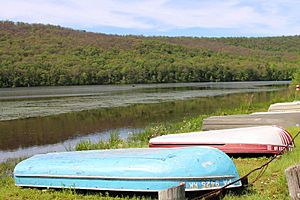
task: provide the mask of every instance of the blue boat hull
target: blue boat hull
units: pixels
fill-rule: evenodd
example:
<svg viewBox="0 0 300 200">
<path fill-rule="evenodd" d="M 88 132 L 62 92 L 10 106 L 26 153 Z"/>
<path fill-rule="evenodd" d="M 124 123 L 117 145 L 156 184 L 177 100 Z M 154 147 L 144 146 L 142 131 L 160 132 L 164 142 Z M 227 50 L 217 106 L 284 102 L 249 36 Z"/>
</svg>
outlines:
<svg viewBox="0 0 300 200">
<path fill-rule="evenodd" d="M 154 192 L 178 185 L 183 182 L 186 184 L 186 191 L 210 190 L 222 187 L 238 179 L 239 177 L 234 164 L 230 158 L 225 154 L 217 149 L 206 147 L 193 147 L 191 148 L 157 149 L 130 149 L 104 150 L 73 152 L 53 153 L 37 155 L 23 161 L 16 166 L 14 173 L 15 180 L 17 186 L 55 188 L 67 188 L 96 190 Z M 241 186 L 241 182 L 239 181 L 229 187 L 237 187 Z"/>
</svg>

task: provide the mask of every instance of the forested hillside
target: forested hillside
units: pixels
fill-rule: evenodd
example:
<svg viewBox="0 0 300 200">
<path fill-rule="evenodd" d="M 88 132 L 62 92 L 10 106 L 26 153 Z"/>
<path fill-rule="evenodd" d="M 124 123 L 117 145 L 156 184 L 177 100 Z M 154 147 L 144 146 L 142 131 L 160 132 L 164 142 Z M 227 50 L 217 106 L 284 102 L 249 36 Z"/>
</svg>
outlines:
<svg viewBox="0 0 300 200">
<path fill-rule="evenodd" d="M 75 30 L 49 25 L 18 23 L 3 21 L 0 24 L 0 87 L 38 86 L 53 85 L 113 84 L 122 83 L 154 83 L 177 82 L 220 81 L 283 80 L 289 80 L 300 64 L 300 36 L 257 38 L 202 38 L 180 37 L 152 37 L 107 35 Z"/>
</svg>

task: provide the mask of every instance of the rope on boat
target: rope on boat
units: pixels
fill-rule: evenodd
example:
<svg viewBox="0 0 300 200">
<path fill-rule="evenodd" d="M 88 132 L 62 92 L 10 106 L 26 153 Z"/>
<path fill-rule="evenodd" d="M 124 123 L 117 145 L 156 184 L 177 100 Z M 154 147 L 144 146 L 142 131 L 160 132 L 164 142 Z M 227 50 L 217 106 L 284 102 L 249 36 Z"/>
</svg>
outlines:
<svg viewBox="0 0 300 200">
<path fill-rule="evenodd" d="M 289 147 L 289 145 L 295 144 L 294 142 L 297 137 L 299 136 L 300 132 L 299 130 L 298 132 L 292 139 L 278 154 L 274 155 L 271 159 L 260 166 L 252 170 L 243 176 L 236 180 L 218 189 L 212 191 L 208 193 L 202 195 L 198 197 L 196 197 L 190 200 L 212 199 L 220 194 L 229 186 L 234 184 L 240 181 L 244 180 L 249 177 L 248 176 L 257 171 L 260 170 L 259 174 L 256 177 L 249 185 L 253 185 L 258 179 L 262 177 L 263 173 L 264 174 L 270 163 L 274 161 L 278 156 L 279 155 L 283 154 Z"/>
</svg>

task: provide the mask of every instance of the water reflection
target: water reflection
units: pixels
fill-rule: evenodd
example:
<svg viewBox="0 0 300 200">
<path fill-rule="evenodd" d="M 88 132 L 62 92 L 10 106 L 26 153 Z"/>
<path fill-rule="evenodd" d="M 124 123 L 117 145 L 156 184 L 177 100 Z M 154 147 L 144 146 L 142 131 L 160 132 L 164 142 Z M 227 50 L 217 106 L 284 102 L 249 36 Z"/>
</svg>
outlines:
<svg viewBox="0 0 300 200">
<path fill-rule="evenodd" d="M 108 108 L 71 113 L 45 117 L 32 118 L 0 122 L 0 150 L 10 150 L 38 145 L 53 144 L 61 142 L 71 138 L 97 132 L 104 132 L 111 129 L 132 128 L 143 128 L 149 124 L 159 122 L 166 122 L 180 120 L 185 117 L 192 117 L 201 114 L 208 114 L 222 108 L 232 108 L 236 107 L 242 103 L 247 102 L 252 103 L 270 101 L 276 95 L 286 95 L 286 90 L 277 91 L 253 93 L 235 94 L 223 96 L 211 97 L 206 97 L 194 99 L 160 103 L 158 104 L 141 104 L 124 107 Z"/>
<path fill-rule="evenodd" d="M 88 140 L 94 143 L 98 142 L 100 140 L 107 141 L 110 137 L 111 133 L 115 132 L 118 133 L 119 137 L 126 140 L 130 133 L 131 134 L 137 133 L 143 130 L 141 129 L 114 129 L 116 130 L 111 130 L 99 133 L 95 133 L 77 137 L 70 139 L 64 141 L 59 143 L 46 145 L 35 146 L 23 148 L 21 147 L 17 149 L 5 151 L 0 151 L 0 162 L 3 162 L 10 158 L 28 157 L 37 154 L 51 152 L 58 152 L 74 150 L 77 143 L 84 140 Z"/>
<path fill-rule="evenodd" d="M 113 107 L 90 110 L 49 116 L 7 121 L 0 121 L 0 162 L 7 158 L 23 156 L 52 151 L 65 151 L 66 148 L 74 146 L 77 142 L 83 139 L 89 139 L 93 141 L 100 138 L 105 139 L 110 131 L 118 129 L 122 137 L 126 138 L 128 132 L 134 132 L 139 131 L 151 124 L 182 120 L 182 119 L 197 116 L 201 114 L 209 114 L 218 110 L 226 108 L 233 109 L 244 103 L 250 104 L 260 102 L 268 102 L 277 96 L 289 96 L 289 91 L 285 89 L 275 91 L 263 91 L 256 89 L 255 92 L 250 92 L 238 94 L 229 94 L 232 90 L 225 90 L 218 94 L 218 90 L 205 90 L 205 92 L 199 92 L 199 90 L 178 90 L 174 89 L 172 92 L 162 88 L 157 91 L 151 91 L 149 96 L 155 98 L 155 102 L 159 102 L 160 96 L 163 102 L 169 96 L 177 96 L 180 100 L 149 104 L 150 100 L 146 101 L 148 103 L 132 104 L 125 107 Z M 129 99 L 116 99 L 121 103 Z M 135 98 L 137 93 L 133 93 L 131 98 Z M 204 97 L 194 98 L 196 94 Z M 143 91 L 143 98 L 148 99 Z M 193 97 L 193 99 L 184 99 L 188 97 Z M 264 88 L 264 90 L 268 90 L 271 88 Z M 243 92 L 248 91 L 247 87 Z M 216 95 L 224 95 L 222 96 L 214 96 Z"/>
</svg>

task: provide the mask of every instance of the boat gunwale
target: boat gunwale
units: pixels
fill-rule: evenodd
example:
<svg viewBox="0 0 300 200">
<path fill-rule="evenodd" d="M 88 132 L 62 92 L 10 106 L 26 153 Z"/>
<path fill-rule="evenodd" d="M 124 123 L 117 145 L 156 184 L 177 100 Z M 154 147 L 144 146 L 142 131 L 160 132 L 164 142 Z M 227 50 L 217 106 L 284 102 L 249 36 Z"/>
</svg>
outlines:
<svg viewBox="0 0 300 200">
<path fill-rule="evenodd" d="M 216 179 L 231 178 L 235 178 L 235 176 L 233 175 L 215 176 L 211 176 L 191 177 L 121 177 L 97 176 L 88 176 L 68 175 L 58 175 L 38 174 L 15 174 L 14 177 L 17 178 L 19 177 L 24 178 L 57 178 L 64 179 L 62 178 L 69 179 L 94 179 L 113 180 L 207 180 Z"/>
<path fill-rule="evenodd" d="M 68 187 L 52 186 L 34 185 L 16 184 L 16 186 L 22 187 L 26 187 L 45 188 L 62 189 L 66 189 L 68 188 L 73 189 L 86 190 L 105 191 L 122 191 L 126 192 L 130 191 L 135 192 L 157 192 L 161 190 L 148 190 L 130 189 L 131 190 L 125 189 L 114 189 L 106 188 L 102 188 L 78 187 Z M 221 188 L 222 187 L 212 187 L 208 188 L 185 188 L 185 191 L 189 192 L 198 191 L 213 190 Z M 242 185 L 241 181 L 238 181 L 239 184 L 232 184 L 224 188 L 235 188 L 242 187 Z"/>
<path fill-rule="evenodd" d="M 195 146 L 203 146 L 210 145 L 221 146 L 225 146 L 229 144 L 238 145 L 253 146 L 251 145 L 264 146 L 270 146 L 287 147 L 292 146 L 294 145 L 286 144 L 288 145 L 282 144 L 267 144 L 269 143 L 264 144 L 246 143 L 235 143 L 231 142 L 225 143 L 216 143 L 202 142 L 204 143 L 196 142 L 183 142 L 179 143 L 175 142 L 149 142 L 149 146 L 154 145 L 152 146 L 159 145 L 178 145 Z"/>
</svg>

